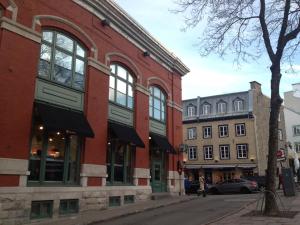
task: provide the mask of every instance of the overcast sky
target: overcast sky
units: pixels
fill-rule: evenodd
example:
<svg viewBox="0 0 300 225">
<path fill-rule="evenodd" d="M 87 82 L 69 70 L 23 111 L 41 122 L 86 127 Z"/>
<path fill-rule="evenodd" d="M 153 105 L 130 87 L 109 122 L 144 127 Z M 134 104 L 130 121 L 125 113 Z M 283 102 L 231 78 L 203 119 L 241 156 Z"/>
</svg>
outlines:
<svg viewBox="0 0 300 225">
<path fill-rule="evenodd" d="M 182 78 L 182 93 L 183 99 L 194 98 L 198 96 L 202 97 L 206 96 L 215 95 L 233 92 L 246 91 L 250 88 L 249 82 L 254 80 L 262 84 L 262 89 L 265 95 L 270 96 L 270 73 L 269 69 L 270 63 L 266 58 L 262 58 L 255 62 L 243 63 L 239 68 L 233 64 L 233 58 L 229 55 L 222 59 L 216 55 L 211 55 L 207 57 L 201 57 L 196 46 L 198 39 L 202 32 L 201 27 L 199 27 L 183 32 L 184 22 L 183 15 L 171 13 L 169 9 L 175 9 L 176 7 L 172 0 L 115 0 L 122 8 L 151 34 L 156 39 L 168 49 L 181 59 L 183 63 L 189 67 L 191 72 Z M 292 90 L 291 84 L 300 82 L 300 69 L 298 73 L 286 73 L 282 71 L 283 74 L 281 84 L 281 93 Z M 299 59 L 296 63 L 300 64 Z M 296 69 L 300 67 L 296 66 Z"/>
</svg>

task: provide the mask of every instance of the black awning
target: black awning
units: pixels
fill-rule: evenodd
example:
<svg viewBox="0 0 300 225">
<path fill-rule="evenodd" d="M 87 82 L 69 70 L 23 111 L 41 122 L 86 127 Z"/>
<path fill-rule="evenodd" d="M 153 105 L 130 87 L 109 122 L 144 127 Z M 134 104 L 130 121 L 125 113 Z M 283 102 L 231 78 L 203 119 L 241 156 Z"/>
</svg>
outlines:
<svg viewBox="0 0 300 225">
<path fill-rule="evenodd" d="M 139 147 L 145 148 L 145 145 L 139 136 L 134 128 L 129 126 L 123 125 L 116 123 L 111 122 L 110 121 L 109 126 L 112 131 L 116 136 L 119 140 L 131 143 Z"/>
<path fill-rule="evenodd" d="M 68 130 L 74 132 L 79 135 L 81 135 L 87 137 L 94 137 L 94 133 L 86 118 L 83 113 L 81 113 L 65 109 L 44 104 L 39 103 L 35 103 L 39 114 L 46 129 L 51 131 L 62 130 Z"/>
<path fill-rule="evenodd" d="M 176 152 L 172 145 L 171 145 L 166 137 L 158 135 L 151 133 L 150 136 L 154 143 L 160 148 L 166 151 L 167 152 L 174 154 L 176 153 Z"/>
</svg>

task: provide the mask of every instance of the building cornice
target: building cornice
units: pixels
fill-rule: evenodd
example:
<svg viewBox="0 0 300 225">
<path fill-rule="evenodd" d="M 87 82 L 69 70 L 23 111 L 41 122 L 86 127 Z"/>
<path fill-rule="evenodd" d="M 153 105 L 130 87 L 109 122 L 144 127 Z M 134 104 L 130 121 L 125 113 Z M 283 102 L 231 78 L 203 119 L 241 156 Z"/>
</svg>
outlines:
<svg viewBox="0 0 300 225">
<path fill-rule="evenodd" d="M 111 0 L 73 0 L 73 1 L 92 13 L 102 20 L 106 20 L 109 21 L 109 26 L 115 30 L 126 38 L 130 41 L 136 46 L 144 52 L 149 52 L 151 57 L 166 68 L 172 71 L 177 71 L 182 77 L 190 71 L 188 67 L 181 62 L 181 60 L 168 50 L 161 44 L 156 40 L 140 25 L 122 9 L 114 2 Z"/>
<path fill-rule="evenodd" d="M 190 120 L 183 120 L 183 124 L 189 124 L 196 123 L 207 122 L 220 121 L 224 120 L 241 119 L 252 119 L 254 118 L 252 113 L 251 112 L 247 114 L 238 115 L 224 116 L 215 117 L 201 118 L 197 118 Z"/>
</svg>

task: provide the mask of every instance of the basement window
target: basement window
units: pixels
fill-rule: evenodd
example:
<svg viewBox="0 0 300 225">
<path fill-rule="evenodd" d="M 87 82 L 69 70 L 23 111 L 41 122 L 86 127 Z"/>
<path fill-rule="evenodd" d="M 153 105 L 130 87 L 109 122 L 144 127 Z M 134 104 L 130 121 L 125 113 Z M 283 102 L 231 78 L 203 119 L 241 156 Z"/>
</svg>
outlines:
<svg viewBox="0 0 300 225">
<path fill-rule="evenodd" d="M 31 211 L 30 218 L 33 219 L 51 218 L 52 217 L 53 207 L 53 201 L 51 200 L 47 200 L 45 201 L 32 201 L 31 206 Z"/>
<path fill-rule="evenodd" d="M 121 200 L 120 196 L 110 196 L 109 199 L 109 207 L 114 207 L 122 205 L 121 204 Z"/>
<path fill-rule="evenodd" d="M 124 198 L 124 204 L 129 204 L 134 203 L 134 195 L 125 195 Z"/>
<path fill-rule="evenodd" d="M 79 202 L 78 199 L 63 199 L 65 200 L 61 200 L 60 203 L 59 210 L 59 214 L 63 215 L 65 214 L 69 214 L 78 213 L 79 206 Z"/>
</svg>

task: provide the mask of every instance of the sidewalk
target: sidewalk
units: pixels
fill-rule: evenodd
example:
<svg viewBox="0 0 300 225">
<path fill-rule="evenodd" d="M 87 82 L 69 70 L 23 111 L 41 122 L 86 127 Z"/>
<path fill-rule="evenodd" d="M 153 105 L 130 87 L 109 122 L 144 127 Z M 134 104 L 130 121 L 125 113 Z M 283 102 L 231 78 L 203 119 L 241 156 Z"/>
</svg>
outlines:
<svg viewBox="0 0 300 225">
<path fill-rule="evenodd" d="M 278 193 L 284 205 L 284 209 L 288 211 L 298 211 L 299 213 L 293 218 L 272 217 L 252 216 L 246 216 L 244 215 L 254 210 L 260 210 L 260 205 L 257 209 L 257 202 L 251 203 L 243 207 L 239 210 L 230 214 L 224 216 L 204 225 L 293 225 L 300 224 L 300 193 L 297 191 L 296 196 L 288 197 L 284 197 L 282 191 Z M 279 203 L 279 208 L 282 209 L 281 205 Z"/>
<path fill-rule="evenodd" d="M 37 225 L 56 225 L 60 224 L 67 225 L 90 225 L 101 222 L 107 221 L 113 219 L 119 218 L 130 215 L 149 210 L 166 206 L 183 202 L 189 201 L 197 198 L 197 196 L 174 196 L 172 197 L 166 198 L 158 200 L 147 200 L 140 202 L 119 207 L 111 208 L 105 210 L 99 211 L 100 210 L 95 211 L 91 211 L 85 212 L 71 218 L 62 218 L 54 219 L 50 222 L 46 222 L 34 223 Z"/>
</svg>

